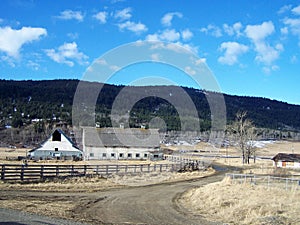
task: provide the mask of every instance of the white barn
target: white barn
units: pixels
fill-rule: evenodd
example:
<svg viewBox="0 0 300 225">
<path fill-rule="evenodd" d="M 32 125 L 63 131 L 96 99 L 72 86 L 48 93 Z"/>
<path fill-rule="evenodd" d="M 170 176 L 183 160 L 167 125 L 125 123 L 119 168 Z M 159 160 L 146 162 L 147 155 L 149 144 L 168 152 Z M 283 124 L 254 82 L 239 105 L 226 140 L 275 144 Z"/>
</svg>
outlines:
<svg viewBox="0 0 300 225">
<path fill-rule="evenodd" d="M 41 143 L 39 147 L 36 148 L 29 151 L 28 157 L 32 159 L 67 159 L 82 158 L 82 150 L 80 150 L 70 138 L 66 136 L 66 134 L 60 129 L 56 129 L 48 139 Z"/>
<path fill-rule="evenodd" d="M 279 153 L 272 158 L 274 166 L 277 168 L 285 168 L 300 169 L 300 154 L 293 154 L 283 153 Z"/>
<path fill-rule="evenodd" d="M 163 156 L 159 151 L 160 145 L 160 137 L 157 129 L 127 128 L 129 129 L 119 128 L 105 128 L 83 127 L 83 145 L 84 159 L 87 160 L 116 160 L 133 159 L 137 160 L 159 158 Z"/>
</svg>

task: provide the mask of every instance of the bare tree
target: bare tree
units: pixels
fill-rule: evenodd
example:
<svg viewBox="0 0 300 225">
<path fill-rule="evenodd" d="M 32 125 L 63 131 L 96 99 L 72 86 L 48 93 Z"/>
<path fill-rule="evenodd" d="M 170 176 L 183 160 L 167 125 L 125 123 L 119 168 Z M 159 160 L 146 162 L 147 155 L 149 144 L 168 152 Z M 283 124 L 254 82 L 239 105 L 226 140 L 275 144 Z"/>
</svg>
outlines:
<svg viewBox="0 0 300 225">
<path fill-rule="evenodd" d="M 235 138 L 235 141 L 242 154 L 242 159 L 243 163 L 245 163 L 249 164 L 251 156 L 253 156 L 255 163 L 256 153 L 255 141 L 256 139 L 256 131 L 255 127 L 252 122 L 252 121 L 247 118 L 247 112 L 243 111 L 239 111 L 236 115 L 236 118 L 234 122 L 230 128 L 232 133 Z"/>
</svg>

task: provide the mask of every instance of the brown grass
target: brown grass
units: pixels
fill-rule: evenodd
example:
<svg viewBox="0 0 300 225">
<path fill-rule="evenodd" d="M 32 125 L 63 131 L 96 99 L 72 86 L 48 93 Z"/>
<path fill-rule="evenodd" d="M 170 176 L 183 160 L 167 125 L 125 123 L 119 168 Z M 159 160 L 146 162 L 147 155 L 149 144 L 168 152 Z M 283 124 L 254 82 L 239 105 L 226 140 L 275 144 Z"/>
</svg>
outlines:
<svg viewBox="0 0 300 225">
<path fill-rule="evenodd" d="M 249 184 L 232 184 L 230 179 L 226 178 L 221 182 L 210 184 L 200 188 L 196 188 L 185 193 L 179 201 L 181 204 L 192 212 L 198 214 L 211 221 L 215 221 L 230 224 L 300 224 L 300 216 L 299 212 L 300 208 L 300 190 L 287 191 L 280 189 L 267 189 L 266 187 L 258 186 L 252 186 Z"/>
<path fill-rule="evenodd" d="M 119 187 L 122 186 L 114 182 L 110 179 L 103 178 L 96 176 L 92 177 L 77 177 L 62 179 L 56 178 L 58 179 L 46 180 L 45 182 L 35 183 L 16 183 L 12 184 L 8 183 L 3 183 L 5 182 L 0 183 L 0 190 L 23 190 L 38 191 L 45 192 L 49 191 L 54 192 L 92 192 L 99 191 L 111 188 Z"/>
</svg>

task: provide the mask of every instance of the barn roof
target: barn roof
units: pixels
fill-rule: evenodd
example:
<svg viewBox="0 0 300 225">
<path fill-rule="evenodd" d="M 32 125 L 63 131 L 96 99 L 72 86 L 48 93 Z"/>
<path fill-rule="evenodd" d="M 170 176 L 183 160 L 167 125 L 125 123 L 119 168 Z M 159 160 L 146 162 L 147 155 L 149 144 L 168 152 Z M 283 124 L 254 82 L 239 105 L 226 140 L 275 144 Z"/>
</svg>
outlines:
<svg viewBox="0 0 300 225">
<path fill-rule="evenodd" d="M 273 157 L 272 160 L 274 161 L 278 161 L 293 162 L 300 162 L 300 154 L 293 154 L 283 153 L 279 153 Z"/>
<path fill-rule="evenodd" d="M 84 127 L 84 146 L 95 147 L 131 147 L 154 148 L 158 148 L 160 144 L 160 138 L 159 133 L 157 129 L 151 129 L 129 128 L 126 129 L 122 128 L 102 128 Z"/>
</svg>

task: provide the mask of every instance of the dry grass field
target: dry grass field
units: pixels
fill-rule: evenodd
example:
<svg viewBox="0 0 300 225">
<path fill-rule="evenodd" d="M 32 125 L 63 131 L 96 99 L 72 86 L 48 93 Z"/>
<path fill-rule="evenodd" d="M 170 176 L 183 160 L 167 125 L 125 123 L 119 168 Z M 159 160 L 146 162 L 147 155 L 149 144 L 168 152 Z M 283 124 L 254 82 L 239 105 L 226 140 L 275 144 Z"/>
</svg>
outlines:
<svg viewBox="0 0 300 225">
<path fill-rule="evenodd" d="M 300 224 L 300 216 L 299 212 L 300 208 L 300 191 L 298 190 L 286 191 L 281 189 L 262 187 L 264 186 L 253 186 L 249 184 L 233 184 L 229 178 L 225 178 L 222 182 L 212 183 L 200 188 L 193 189 L 183 194 L 179 202 L 192 213 L 201 215 L 208 220 L 220 222 L 227 224 L 251 224 L 255 225 L 268 224 Z"/>
</svg>

